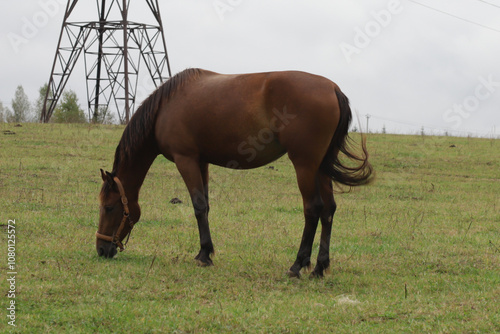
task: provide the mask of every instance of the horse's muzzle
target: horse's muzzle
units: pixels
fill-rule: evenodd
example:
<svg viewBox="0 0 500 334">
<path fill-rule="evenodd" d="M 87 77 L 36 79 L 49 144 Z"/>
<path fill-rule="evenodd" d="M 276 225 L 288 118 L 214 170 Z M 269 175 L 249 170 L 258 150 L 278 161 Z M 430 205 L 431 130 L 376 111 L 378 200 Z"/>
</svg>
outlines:
<svg viewBox="0 0 500 334">
<path fill-rule="evenodd" d="M 102 256 L 106 258 L 113 258 L 117 253 L 117 248 L 115 244 L 114 243 L 100 240 L 96 243 L 96 249 L 99 256 Z"/>
</svg>

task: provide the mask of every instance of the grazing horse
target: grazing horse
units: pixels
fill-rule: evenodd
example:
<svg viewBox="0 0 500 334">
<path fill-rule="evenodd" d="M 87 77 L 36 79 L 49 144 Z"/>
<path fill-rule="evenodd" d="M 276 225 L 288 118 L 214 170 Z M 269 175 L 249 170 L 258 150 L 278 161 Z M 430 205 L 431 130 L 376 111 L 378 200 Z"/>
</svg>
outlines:
<svg viewBox="0 0 500 334">
<path fill-rule="evenodd" d="M 333 216 L 336 209 L 332 181 L 351 187 L 370 183 L 372 172 L 364 138 L 361 143 L 361 152 L 355 154 L 349 144 L 348 130 L 352 117 L 348 99 L 335 83 L 323 77 L 296 71 L 275 72 L 234 75 L 224 75 L 200 69 L 187 69 L 171 78 L 150 95 L 137 110 L 126 127 L 116 149 L 112 173 L 101 171 L 103 183 L 100 195 L 100 216 L 96 244 L 97 253 L 111 259 L 117 252 L 117 248 L 124 249 L 122 241 L 128 236 L 141 214 L 138 202 L 139 190 L 152 163 L 159 154 L 174 162 L 188 189 L 198 225 L 201 248 L 195 259 L 202 266 L 213 264 L 210 256 L 214 251 L 208 222 L 209 204 L 209 164 L 236 169 L 256 168 L 267 164 L 287 153 L 295 169 L 299 189 L 303 199 L 305 226 L 297 257 L 287 274 L 293 277 L 300 277 L 300 269 L 309 267 L 314 237 L 320 219 L 322 227 L 319 254 L 312 276 L 322 277 L 329 264 L 329 250 Z"/>
</svg>

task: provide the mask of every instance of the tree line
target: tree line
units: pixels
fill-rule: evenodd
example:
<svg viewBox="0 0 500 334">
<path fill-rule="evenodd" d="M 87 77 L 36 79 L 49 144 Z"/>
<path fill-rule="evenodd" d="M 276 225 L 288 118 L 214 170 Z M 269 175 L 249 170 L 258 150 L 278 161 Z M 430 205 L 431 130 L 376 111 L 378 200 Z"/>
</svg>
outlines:
<svg viewBox="0 0 500 334">
<path fill-rule="evenodd" d="M 21 84 L 17 88 L 14 97 L 11 102 L 11 107 L 5 106 L 0 100 L 0 122 L 18 123 L 31 122 L 40 122 L 43 105 L 48 88 L 48 83 L 39 88 L 39 95 L 35 102 L 31 103 Z M 77 95 L 73 90 L 64 91 L 58 104 L 55 109 L 50 121 L 56 123 L 87 123 L 89 120 L 84 111 L 79 104 Z M 90 121 L 96 123 L 109 124 L 113 123 L 113 115 L 105 108 L 100 108 Z"/>
</svg>

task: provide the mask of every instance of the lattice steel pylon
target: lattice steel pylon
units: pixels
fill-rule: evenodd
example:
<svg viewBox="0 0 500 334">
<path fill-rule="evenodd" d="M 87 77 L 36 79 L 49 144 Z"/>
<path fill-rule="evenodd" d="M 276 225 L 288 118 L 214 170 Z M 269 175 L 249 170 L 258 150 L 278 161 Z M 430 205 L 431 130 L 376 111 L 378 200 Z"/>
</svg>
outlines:
<svg viewBox="0 0 500 334">
<path fill-rule="evenodd" d="M 134 109 L 140 68 L 144 64 L 156 88 L 171 76 L 170 68 L 158 0 L 143 0 L 143 4 L 151 11 L 153 23 L 148 24 L 129 21 L 130 0 L 80 0 L 68 0 L 47 90 L 40 121 L 48 123 L 52 115 L 81 53 L 84 53 L 87 90 L 89 121 L 96 121 L 115 107 L 120 123 L 128 123 Z M 71 21 L 76 11 L 85 3 L 87 13 L 92 2 L 97 4 L 98 21 L 75 22 Z M 138 6 L 139 0 L 134 0 L 134 6 Z"/>
</svg>

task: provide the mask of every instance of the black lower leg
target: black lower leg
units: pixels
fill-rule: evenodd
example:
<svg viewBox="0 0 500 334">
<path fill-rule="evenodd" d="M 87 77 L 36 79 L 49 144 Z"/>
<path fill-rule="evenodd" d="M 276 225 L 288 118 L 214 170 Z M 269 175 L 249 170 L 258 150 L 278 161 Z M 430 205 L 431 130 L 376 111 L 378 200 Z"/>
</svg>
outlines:
<svg viewBox="0 0 500 334">
<path fill-rule="evenodd" d="M 290 269 L 289 268 L 288 275 L 291 277 L 300 277 L 300 270 L 305 267 L 309 268 L 311 264 L 311 259 L 312 247 L 315 235 L 317 228 L 319 217 L 318 215 L 305 215 L 305 221 L 306 221 L 304 230 L 301 242 L 297 256 L 296 260 Z"/>
<path fill-rule="evenodd" d="M 212 241 L 208 224 L 208 220 L 203 218 L 198 220 L 198 225 L 200 237 L 200 250 L 198 254 L 195 258 L 200 266 L 208 266 L 213 265 L 210 255 L 214 253 L 214 249 Z"/>
<path fill-rule="evenodd" d="M 311 275 L 314 277 L 323 277 L 324 270 L 328 269 L 330 264 L 329 251 L 330 239 L 331 233 L 326 233 L 324 224 L 322 228 L 320 247 L 316 265 Z"/>
<path fill-rule="evenodd" d="M 335 202 L 333 200 L 331 204 L 326 208 L 322 215 L 321 220 L 322 227 L 320 243 L 320 247 L 317 260 L 317 263 L 311 275 L 314 277 L 323 277 L 324 271 L 329 268 L 330 262 L 329 251 L 330 245 L 332 225 L 333 218 L 336 208 Z"/>
<path fill-rule="evenodd" d="M 208 220 L 208 204 L 206 199 L 205 194 L 199 193 L 192 196 L 192 200 L 194 207 L 196 217 L 197 221 L 200 239 L 200 244 L 201 248 L 198 254 L 195 258 L 200 266 L 208 266 L 213 265 L 210 255 L 214 253 L 214 249 L 211 237 L 209 225 Z"/>
</svg>

